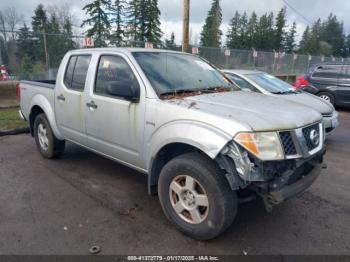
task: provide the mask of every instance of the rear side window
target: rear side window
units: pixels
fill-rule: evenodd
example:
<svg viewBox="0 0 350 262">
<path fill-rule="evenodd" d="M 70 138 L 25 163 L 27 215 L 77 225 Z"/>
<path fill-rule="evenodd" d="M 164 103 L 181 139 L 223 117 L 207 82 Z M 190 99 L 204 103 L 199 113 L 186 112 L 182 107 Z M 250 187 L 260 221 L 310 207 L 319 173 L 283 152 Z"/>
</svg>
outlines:
<svg viewBox="0 0 350 262">
<path fill-rule="evenodd" d="M 342 65 L 322 65 L 324 66 L 320 66 L 313 72 L 312 77 L 315 78 L 334 78 L 334 79 L 338 78 L 340 74 L 342 69 Z"/>
<path fill-rule="evenodd" d="M 73 73 L 77 57 L 78 56 L 71 56 L 69 60 L 65 75 L 64 80 L 64 84 L 65 84 L 67 88 L 69 88 L 71 87 L 71 83 L 73 75 Z"/>
<path fill-rule="evenodd" d="M 87 73 L 91 58 L 91 56 L 89 55 L 81 55 L 79 56 L 72 56 L 69 61 L 68 64 L 64 79 L 64 82 L 67 88 L 72 90 L 79 91 L 83 91 L 84 89 Z"/>
<path fill-rule="evenodd" d="M 99 63 L 98 68 L 95 85 L 95 91 L 94 89 L 95 94 L 101 95 L 108 96 L 106 90 L 109 84 L 113 83 L 116 84 L 124 82 L 134 83 L 136 86 L 138 82 L 136 78 L 127 62 L 123 58 L 119 56 L 109 56 L 101 56 Z"/>
</svg>

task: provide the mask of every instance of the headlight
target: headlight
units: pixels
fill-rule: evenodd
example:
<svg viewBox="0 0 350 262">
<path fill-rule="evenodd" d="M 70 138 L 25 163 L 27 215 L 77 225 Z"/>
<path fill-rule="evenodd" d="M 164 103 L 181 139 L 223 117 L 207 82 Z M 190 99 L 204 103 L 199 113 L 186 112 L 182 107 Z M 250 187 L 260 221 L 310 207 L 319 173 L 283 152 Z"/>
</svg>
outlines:
<svg viewBox="0 0 350 262">
<path fill-rule="evenodd" d="M 233 140 L 261 160 L 279 160 L 284 159 L 284 154 L 277 132 L 260 132 L 258 133 L 240 133 L 235 136 Z"/>
</svg>

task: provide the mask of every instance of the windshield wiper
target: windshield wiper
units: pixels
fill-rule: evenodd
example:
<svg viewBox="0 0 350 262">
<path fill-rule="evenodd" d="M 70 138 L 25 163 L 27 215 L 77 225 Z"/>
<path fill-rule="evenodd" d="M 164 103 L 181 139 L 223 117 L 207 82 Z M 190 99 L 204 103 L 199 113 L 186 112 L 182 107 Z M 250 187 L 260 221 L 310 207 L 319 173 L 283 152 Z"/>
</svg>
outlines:
<svg viewBox="0 0 350 262">
<path fill-rule="evenodd" d="M 214 87 L 204 88 L 199 90 L 199 91 L 205 93 L 203 92 L 208 93 L 213 93 L 225 91 L 229 91 L 234 90 L 234 89 L 233 85 L 232 87 L 216 86 L 212 86 Z"/>
<path fill-rule="evenodd" d="M 176 90 L 168 91 L 160 93 L 160 96 L 178 95 L 188 93 L 195 93 L 197 92 L 198 93 L 202 91 L 199 89 L 178 89 Z"/>
<path fill-rule="evenodd" d="M 294 94 L 299 93 L 295 90 L 296 91 L 293 90 L 289 90 L 291 91 L 284 91 L 270 92 L 273 94 Z"/>
</svg>

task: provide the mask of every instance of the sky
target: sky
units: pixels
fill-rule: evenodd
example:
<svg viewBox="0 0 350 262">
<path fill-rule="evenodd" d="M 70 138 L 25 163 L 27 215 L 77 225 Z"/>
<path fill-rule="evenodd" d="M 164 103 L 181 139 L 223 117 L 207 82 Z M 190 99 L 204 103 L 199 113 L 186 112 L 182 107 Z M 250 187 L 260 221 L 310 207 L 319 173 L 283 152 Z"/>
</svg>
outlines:
<svg viewBox="0 0 350 262">
<path fill-rule="evenodd" d="M 272 11 L 276 14 L 285 5 L 284 1 L 286 1 L 307 19 L 305 19 L 289 7 L 287 7 L 287 22 L 290 26 L 295 20 L 297 23 L 297 38 L 300 39 L 303 31 L 310 21 L 314 21 L 319 18 L 326 19 L 330 12 L 334 13 L 340 20 L 344 21 L 344 25 L 346 33 L 350 33 L 350 16 L 348 15 L 350 10 L 350 0 L 345 0 L 272 0 L 221 0 L 221 4 L 223 15 L 222 31 L 226 34 L 229 21 L 237 10 L 241 13 L 245 11 L 249 14 L 254 11 L 259 15 Z M 0 6 L 0 10 L 4 10 L 7 7 L 15 7 L 19 13 L 23 14 L 26 21 L 30 24 L 30 19 L 36 6 L 40 3 L 44 3 L 45 6 L 58 6 L 64 3 L 68 3 L 71 7 L 74 18 L 75 32 L 80 34 L 81 30 L 79 27 L 85 16 L 84 12 L 81 10 L 83 6 L 93 0 L 70 0 L 72 1 L 61 0 L 1 0 Z M 180 44 L 182 35 L 182 12 L 183 0 L 158 0 L 161 13 L 161 28 L 165 37 L 169 38 L 171 33 L 174 32 L 176 43 Z M 212 0 L 190 0 L 190 29 L 191 43 L 199 42 L 199 35 L 204 22 L 211 5 Z"/>
</svg>

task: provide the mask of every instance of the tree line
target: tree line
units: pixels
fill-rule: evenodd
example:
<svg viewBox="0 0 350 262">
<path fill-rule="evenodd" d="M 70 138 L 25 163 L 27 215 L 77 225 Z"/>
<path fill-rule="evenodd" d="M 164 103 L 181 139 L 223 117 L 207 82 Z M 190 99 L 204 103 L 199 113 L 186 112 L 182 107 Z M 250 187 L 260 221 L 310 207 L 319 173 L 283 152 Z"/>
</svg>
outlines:
<svg viewBox="0 0 350 262">
<path fill-rule="evenodd" d="M 31 19 L 30 27 L 24 21 L 22 15 L 18 14 L 14 9 L 10 8 L 0 14 L 0 42 L 1 56 L 3 63 L 7 65 L 9 70 L 25 75 L 43 73 L 49 68 L 57 68 L 61 59 L 66 52 L 77 47 L 77 43 L 73 40 L 72 25 L 72 15 L 68 5 L 63 5 L 59 7 L 53 6 L 46 9 L 40 3 L 36 8 Z M 12 21 L 13 27 L 8 26 L 12 23 L 5 13 L 12 9 Z M 17 25 L 21 27 L 16 29 Z"/>
<path fill-rule="evenodd" d="M 95 0 L 83 7 L 83 9 L 88 17 L 82 22 L 81 27 L 88 26 L 87 36 L 93 37 L 96 47 L 111 45 L 121 46 L 131 42 L 151 42 L 155 45 L 160 45 L 161 43 L 162 32 L 160 28 L 160 11 L 158 7 L 158 0 Z"/>
<path fill-rule="evenodd" d="M 223 34 L 220 28 L 222 23 L 222 11 L 220 5 L 220 0 L 213 0 L 202 30 L 200 42 L 202 46 L 217 47 L 225 46 L 232 49 L 253 49 L 265 51 L 288 52 L 286 53 L 296 52 L 302 54 L 334 56 L 349 56 L 350 52 L 350 34 L 345 37 L 343 22 L 339 21 L 334 14 L 330 14 L 327 19 L 323 20 L 319 19 L 311 26 L 307 26 L 300 42 L 296 41 L 297 34 L 295 22 L 290 25 L 287 24 L 287 10 L 284 6 L 276 15 L 272 12 L 266 13 L 259 17 L 256 12 L 252 12 L 249 17 L 246 12 L 240 13 L 236 11 L 230 20 L 225 44 L 222 41 Z"/>
<path fill-rule="evenodd" d="M 277 13 L 269 12 L 258 16 L 256 12 L 249 14 L 236 11 L 230 20 L 227 32 L 223 41 L 224 36 L 221 30 L 222 20 L 222 11 L 220 5 L 220 0 L 213 0 L 205 20 L 200 36 L 200 45 L 206 47 L 215 47 L 219 48 L 225 46 L 232 49 L 254 49 L 264 51 L 289 52 L 296 52 L 300 54 L 346 56 L 350 56 L 350 35 L 345 36 L 343 22 L 339 21 L 335 15 L 331 14 L 324 20 L 319 19 L 307 28 L 301 37 L 301 41 L 297 43 L 296 23 L 287 24 L 287 11 L 285 7 Z M 17 12 L 15 8 L 10 8 L 0 11 L 0 58 L 12 71 L 32 74 L 45 71 L 49 68 L 57 68 L 64 54 L 69 50 L 80 47 L 83 35 L 78 37 L 73 35 L 73 16 L 69 5 L 53 6 L 46 6 L 39 4 L 35 9 L 29 24 L 25 23 L 22 15 Z M 152 42 L 156 47 L 172 49 L 178 49 L 175 43 L 175 36 L 173 32 L 169 39 L 162 39 L 163 34 L 160 28 L 160 11 L 158 7 L 158 0 L 93 0 L 82 8 L 86 15 L 82 23 L 76 22 L 77 25 L 84 34 L 93 38 L 95 47 L 110 46 L 143 46 L 146 41 Z"/>
</svg>

